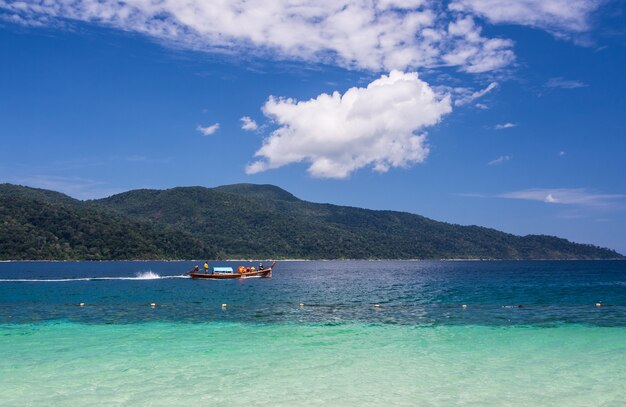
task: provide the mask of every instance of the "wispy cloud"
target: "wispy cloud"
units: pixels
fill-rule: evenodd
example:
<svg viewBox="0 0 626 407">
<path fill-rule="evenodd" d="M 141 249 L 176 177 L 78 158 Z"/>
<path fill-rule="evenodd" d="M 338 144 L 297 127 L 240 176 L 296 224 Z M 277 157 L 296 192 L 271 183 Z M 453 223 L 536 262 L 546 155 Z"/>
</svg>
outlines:
<svg viewBox="0 0 626 407">
<path fill-rule="evenodd" d="M 494 165 L 498 165 L 502 164 L 507 161 L 511 160 L 511 157 L 508 155 L 503 155 L 487 163 L 492 166 Z"/>
<path fill-rule="evenodd" d="M 484 96 L 488 93 L 497 88 L 498 84 L 497 82 L 492 82 L 485 88 L 481 90 L 472 92 L 472 91 L 466 88 L 456 88 L 457 92 L 459 95 L 454 101 L 455 106 L 460 106 L 468 104 Z"/>
<path fill-rule="evenodd" d="M 591 26 L 590 21 L 591 14 L 601 6 L 604 0 L 518 0 L 514 1 L 508 0 L 454 0 L 449 7 L 455 10 L 460 10 L 480 15 L 493 23 L 520 24 L 545 30 L 560 38 L 575 38 L 576 35 L 589 30 Z"/>
<path fill-rule="evenodd" d="M 573 89 L 579 88 L 583 88 L 588 86 L 587 84 L 581 81 L 577 80 L 568 80 L 561 77 L 552 78 L 543 86 L 550 88 Z"/>
<path fill-rule="evenodd" d="M 566 152 L 564 151 L 559 151 L 558 156 L 561 157 L 565 156 L 566 154 Z"/>
<path fill-rule="evenodd" d="M 489 106 L 486 105 L 482 103 L 476 103 L 475 106 L 478 109 L 485 110 L 489 109 Z"/>
<path fill-rule="evenodd" d="M 220 123 L 215 123 L 215 124 L 205 127 L 203 127 L 199 125 L 198 124 L 197 129 L 202 135 L 207 136 L 214 134 L 220 127 Z"/>
<path fill-rule="evenodd" d="M 518 125 L 513 123 L 507 122 L 508 123 L 498 124 L 494 127 L 496 130 L 500 130 L 512 128 L 516 127 Z"/>
<path fill-rule="evenodd" d="M 553 189 L 537 188 L 535 189 L 529 189 L 511 192 L 499 195 L 499 198 L 527 200 L 544 202 L 550 204 L 574 205 L 592 207 L 609 207 L 614 206 L 622 202 L 626 196 L 622 194 L 602 194 L 591 192 L 582 188 L 575 189 L 559 188 Z"/>
</svg>

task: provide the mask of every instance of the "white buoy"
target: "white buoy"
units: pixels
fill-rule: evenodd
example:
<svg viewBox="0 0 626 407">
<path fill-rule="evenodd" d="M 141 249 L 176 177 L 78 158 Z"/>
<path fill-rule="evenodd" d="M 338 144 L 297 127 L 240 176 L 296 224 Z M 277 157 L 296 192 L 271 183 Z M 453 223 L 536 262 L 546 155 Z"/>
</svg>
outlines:
<svg viewBox="0 0 626 407">
<path fill-rule="evenodd" d="M 379 304 L 374 304 L 375 309 L 376 308 L 380 308 L 382 306 Z"/>
<path fill-rule="evenodd" d="M 304 303 L 300 303 L 299 305 L 300 307 L 304 307 Z"/>
<path fill-rule="evenodd" d="M 602 305 L 602 304 L 598 302 L 598 303 L 595 304 L 596 307 L 601 307 Z"/>
<path fill-rule="evenodd" d="M 150 306 L 151 308 L 155 308 L 156 307 L 156 303 L 151 303 Z"/>
<path fill-rule="evenodd" d="M 222 303 L 224 304 L 221 304 L 221 308 L 225 309 L 225 307 L 226 309 L 228 305 L 226 303 Z"/>
<path fill-rule="evenodd" d="M 463 303 L 462 308 L 466 309 L 468 307 L 466 306 L 468 305 L 464 304 Z"/>
<path fill-rule="evenodd" d="M 79 305 L 80 307 L 84 307 L 85 305 L 86 304 L 81 302 Z"/>
</svg>

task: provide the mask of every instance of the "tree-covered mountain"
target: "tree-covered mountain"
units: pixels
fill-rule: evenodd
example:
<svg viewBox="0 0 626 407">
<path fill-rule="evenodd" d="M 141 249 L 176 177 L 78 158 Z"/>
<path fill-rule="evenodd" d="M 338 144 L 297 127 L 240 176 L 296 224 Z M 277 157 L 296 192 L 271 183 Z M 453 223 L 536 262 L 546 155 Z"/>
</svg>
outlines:
<svg viewBox="0 0 626 407">
<path fill-rule="evenodd" d="M 190 187 L 165 190 L 140 190 L 119 194 L 93 203 L 137 218 L 148 219 L 188 231 L 221 249 L 225 257 L 330 258 L 544 258 L 614 258 L 619 256 L 616 252 L 588 245 L 574 244 L 566 240 L 548 236 L 529 236 L 521 237 L 475 226 L 459 226 L 436 221 L 417 215 L 391 211 L 378 211 L 302 201 L 278 187 L 267 185 L 238 184 L 214 188 Z"/>
<path fill-rule="evenodd" d="M 425 258 L 552 259 L 621 258 L 617 252 L 590 245 L 577 244 L 551 236 L 531 235 L 522 237 L 476 226 L 462 226 L 439 222 L 418 215 L 391 211 L 378 211 L 302 201 L 286 191 L 271 185 L 236 184 L 214 188 L 194 187 L 181 187 L 165 190 L 135 190 L 102 199 L 82 202 L 54 192 L 10 185 L 0 185 L 0 259 L 47 259 L 196 258 L 308 258 L 312 259 L 361 258 Z"/>
<path fill-rule="evenodd" d="M 1 184 L 0 189 L 0 259 L 27 260 L 64 260 L 83 259 L 88 260 L 117 259 L 168 259 L 212 257 L 216 255 L 215 249 L 196 237 L 173 228 L 155 224 L 149 221 L 134 218 L 101 208 L 95 208 L 83 202 L 55 192 L 6 184 Z"/>
</svg>

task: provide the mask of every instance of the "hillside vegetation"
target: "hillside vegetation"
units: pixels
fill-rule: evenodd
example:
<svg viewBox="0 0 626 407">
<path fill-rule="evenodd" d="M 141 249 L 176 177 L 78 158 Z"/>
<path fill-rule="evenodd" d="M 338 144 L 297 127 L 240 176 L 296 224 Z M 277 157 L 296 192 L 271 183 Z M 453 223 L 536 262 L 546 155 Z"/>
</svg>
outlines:
<svg viewBox="0 0 626 407">
<path fill-rule="evenodd" d="M 77 260 L 168 259 L 213 257 L 217 252 L 199 238 L 175 229 L 156 225 L 152 222 L 133 218 L 100 208 L 94 208 L 87 204 L 64 195 L 49 191 L 5 185 L 0 185 L 0 260 Z"/>
<path fill-rule="evenodd" d="M 170 259 L 209 258 L 286 258 L 335 259 L 339 258 L 368 259 L 392 258 L 403 259 L 459 258 L 476 259 L 593 259 L 620 258 L 619 253 L 594 246 L 578 244 L 552 236 L 531 235 L 522 237 L 476 226 L 462 226 L 439 222 L 418 215 L 391 211 L 378 211 L 302 201 L 286 191 L 271 185 L 238 184 L 214 188 L 182 187 L 165 190 L 136 190 L 93 201 L 79 201 L 55 192 L 4 184 L 0 186 L 0 259 L 129 259 L 149 258 Z"/>
</svg>

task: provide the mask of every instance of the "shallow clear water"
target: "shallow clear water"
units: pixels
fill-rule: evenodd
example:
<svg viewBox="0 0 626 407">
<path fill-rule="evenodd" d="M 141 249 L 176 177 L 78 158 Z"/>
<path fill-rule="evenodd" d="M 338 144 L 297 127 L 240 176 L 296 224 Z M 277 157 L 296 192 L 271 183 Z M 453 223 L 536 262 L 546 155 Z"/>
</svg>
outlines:
<svg viewBox="0 0 626 407">
<path fill-rule="evenodd" d="M 362 405 L 491 406 L 626 406 L 626 262 L 281 262 L 271 278 L 234 281 L 196 281 L 181 277 L 195 262 L 61 263 L 0 263 L 0 405 L 64 406 L 69 405 L 170 405 L 347 406 Z"/>
</svg>

